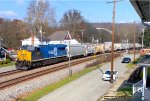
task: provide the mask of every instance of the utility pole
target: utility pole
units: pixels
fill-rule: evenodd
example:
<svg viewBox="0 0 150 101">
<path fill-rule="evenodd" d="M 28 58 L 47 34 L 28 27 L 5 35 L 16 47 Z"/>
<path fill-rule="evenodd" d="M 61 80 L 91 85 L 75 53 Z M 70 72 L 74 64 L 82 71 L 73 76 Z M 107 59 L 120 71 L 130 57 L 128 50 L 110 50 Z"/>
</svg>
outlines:
<svg viewBox="0 0 150 101">
<path fill-rule="evenodd" d="M 82 34 L 82 45 L 83 43 L 83 33 L 84 35 L 83 31 L 85 30 L 80 30 Z"/>
<path fill-rule="evenodd" d="M 118 25 L 118 37 L 119 35 L 118 39 L 119 37 L 118 42 L 121 43 L 121 37 L 119 24 Z"/>
<path fill-rule="evenodd" d="M 92 43 L 93 45 L 94 38 L 93 34 L 91 38 L 92 39 Z"/>
<path fill-rule="evenodd" d="M 35 46 L 34 45 L 34 34 L 32 32 L 31 37 L 31 45 Z"/>
<path fill-rule="evenodd" d="M 113 70 L 114 66 L 113 68 L 114 64 L 114 39 L 115 25 L 115 20 L 116 6 L 116 2 L 119 2 L 115 0 L 114 1 L 108 2 L 106 3 L 113 3 L 114 4 L 113 8 L 113 12 L 112 23 L 112 37 L 111 35 L 112 42 L 111 55 L 111 78 L 110 83 L 113 83 Z"/>
<path fill-rule="evenodd" d="M 113 68 L 114 64 L 114 40 L 115 26 L 115 21 L 116 7 L 116 2 L 123 1 L 121 0 L 113 0 L 115 1 L 107 2 L 108 3 L 113 3 L 114 4 L 113 8 L 113 12 L 112 23 L 112 42 L 111 55 L 111 78 L 110 83 L 113 83 L 113 70 L 114 66 Z"/>
<path fill-rule="evenodd" d="M 34 36 L 33 27 L 31 23 L 29 23 L 29 28 L 31 31 L 31 45 L 34 46 Z"/>
<path fill-rule="evenodd" d="M 116 0 L 114 0 L 114 4 L 113 13 L 113 17 L 112 30 L 112 43 L 111 56 L 111 81 L 109 82 L 113 83 L 113 70 L 114 66 L 113 68 L 114 64 L 114 39 L 115 25 L 115 20 L 116 6 Z"/>
<path fill-rule="evenodd" d="M 41 36 L 41 46 L 43 44 L 42 39 L 42 25 L 39 30 L 39 32 Z"/>
<path fill-rule="evenodd" d="M 145 29 L 143 29 L 142 40 L 142 49 L 143 51 L 143 46 L 144 34 Z"/>
<path fill-rule="evenodd" d="M 134 23 L 134 61 L 132 62 L 135 62 L 135 52 L 136 54 L 135 49 L 135 41 L 136 33 L 136 29 L 135 20 Z"/>
<path fill-rule="evenodd" d="M 69 75 L 71 78 L 72 73 L 70 65 L 70 39 L 69 41 Z"/>
<path fill-rule="evenodd" d="M 70 65 L 70 39 L 69 39 L 68 52 L 69 58 L 69 62 L 68 60 L 69 64 L 69 77 L 73 76 L 72 75 L 72 71 Z M 69 31 L 68 32 L 69 34 Z"/>
<path fill-rule="evenodd" d="M 101 41 L 101 37 L 98 39 L 100 39 L 99 43 L 103 43 Z"/>
</svg>

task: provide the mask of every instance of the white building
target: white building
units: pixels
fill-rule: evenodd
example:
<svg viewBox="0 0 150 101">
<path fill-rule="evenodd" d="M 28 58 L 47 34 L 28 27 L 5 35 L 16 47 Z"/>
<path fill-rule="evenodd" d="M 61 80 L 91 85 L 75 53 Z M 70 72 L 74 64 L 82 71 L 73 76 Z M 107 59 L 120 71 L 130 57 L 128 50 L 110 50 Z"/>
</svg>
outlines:
<svg viewBox="0 0 150 101">
<path fill-rule="evenodd" d="M 41 40 L 41 37 L 38 37 L 38 36 L 34 36 L 34 46 L 37 46 L 41 44 L 48 44 L 49 43 L 49 40 L 46 37 L 43 36 Z M 22 45 L 32 45 L 32 38 L 31 37 L 28 38 L 20 41 L 22 41 Z M 42 41 L 41 41 L 42 40 Z"/>
<path fill-rule="evenodd" d="M 49 44 L 69 44 L 70 41 L 70 44 L 81 44 L 79 43 L 78 42 L 78 41 L 74 39 L 72 39 L 70 33 L 67 31 L 56 31 L 56 32 L 49 36 L 48 39 L 50 40 Z"/>
<path fill-rule="evenodd" d="M 42 39 L 40 35 L 38 36 L 34 36 L 34 46 L 37 46 L 43 44 L 43 45 L 50 44 L 69 44 L 70 41 L 70 44 L 81 44 L 79 43 L 78 42 L 78 41 L 74 39 L 72 39 L 70 33 L 67 31 L 57 31 L 55 32 L 48 37 L 42 36 Z M 30 36 L 29 38 L 22 40 L 20 41 L 22 41 L 22 45 L 32 45 L 32 39 Z"/>
</svg>

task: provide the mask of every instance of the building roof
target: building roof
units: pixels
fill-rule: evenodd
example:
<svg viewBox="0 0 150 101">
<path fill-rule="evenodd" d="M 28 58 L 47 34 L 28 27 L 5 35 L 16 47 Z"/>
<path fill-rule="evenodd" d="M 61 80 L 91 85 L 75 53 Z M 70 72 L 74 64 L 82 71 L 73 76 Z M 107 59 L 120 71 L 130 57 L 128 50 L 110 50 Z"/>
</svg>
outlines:
<svg viewBox="0 0 150 101">
<path fill-rule="evenodd" d="M 69 31 L 57 31 L 55 32 L 47 38 L 51 40 L 49 41 L 57 41 L 70 40 L 71 39 L 71 35 L 67 32 Z"/>
<path fill-rule="evenodd" d="M 139 61 L 138 65 L 140 66 L 144 66 L 149 67 L 150 65 L 150 55 L 146 55 Z"/>
<path fill-rule="evenodd" d="M 37 34 L 39 35 L 34 36 L 40 40 L 38 41 L 49 42 L 51 40 L 46 37 L 47 36 L 42 36 L 42 41 L 41 39 L 41 35 Z"/>
<path fill-rule="evenodd" d="M 146 22 L 150 21 L 150 0 L 130 0 L 131 3 L 138 14 L 143 21 L 148 21 Z"/>
<path fill-rule="evenodd" d="M 3 40 L 0 36 L 0 41 L 4 41 Z"/>
</svg>

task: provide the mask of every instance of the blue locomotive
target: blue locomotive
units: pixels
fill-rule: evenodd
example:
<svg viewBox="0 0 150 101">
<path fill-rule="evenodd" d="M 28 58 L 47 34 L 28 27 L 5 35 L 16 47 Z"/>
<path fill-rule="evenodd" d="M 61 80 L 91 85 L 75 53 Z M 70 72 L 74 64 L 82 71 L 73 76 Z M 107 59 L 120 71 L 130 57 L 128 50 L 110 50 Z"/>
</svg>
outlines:
<svg viewBox="0 0 150 101">
<path fill-rule="evenodd" d="M 21 50 L 18 51 L 17 59 L 16 64 L 16 69 L 26 70 L 30 69 L 34 67 L 42 66 L 51 64 L 67 59 L 67 48 L 66 50 L 67 45 L 61 44 L 50 44 L 46 45 L 32 46 L 22 46 Z"/>
</svg>

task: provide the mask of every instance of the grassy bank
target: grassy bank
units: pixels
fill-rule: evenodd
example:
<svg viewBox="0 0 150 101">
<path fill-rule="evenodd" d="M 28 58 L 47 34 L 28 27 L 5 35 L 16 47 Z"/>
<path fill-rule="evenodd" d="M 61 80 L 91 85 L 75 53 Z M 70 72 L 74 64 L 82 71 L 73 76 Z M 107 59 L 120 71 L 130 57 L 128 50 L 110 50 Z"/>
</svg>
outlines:
<svg viewBox="0 0 150 101">
<path fill-rule="evenodd" d="M 119 88 L 117 92 L 117 96 L 132 96 L 132 84 L 124 83 L 126 84 L 124 84 Z M 129 68 L 135 68 L 137 65 L 140 59 L 144 58 L 143 57 L 139 57 L 137 58 L 136 58 L 134 62 L 129 63 L 127 66 Z"/>
<path fill-rule="evenodd" d="M 62 86 L 63 86 L 72 81 L 77 79 L 82 76 L 98 68 L 96 67 L 90 67 L 92 68 L 87 68 L 82 71 L 78 73 L 73 74 L 71 77 L 67 77 L 53 84 L 46 86 L 42 88 L 37 91 L 36 91 L 29 95 L 24 97 L 21 101 L 36 101 L 40 98 L 53 91 L 57 89 Z"/>
<path fill-rule="evenodd" d="M 125 85 L 121 85 L 123 86 L 119 88 L 117 92 L 117 95 L 115 96 L 132 96 L 132 84 L 123 84 Z"/>
<path fill-rule="evenodd" d="M 136 66 L 140 60 L 141 59 L 144 57 L 139 57 L 135 59 L 136 60 L 130 63 L 129 62 L 127 66 L 128 68 L 132 68 L 136 67 Z"/>
<path fill-rule="evenodd" d="M 143 57 L 144 56 L 141 56 L 137 58 L 136 57 L 135 61 L 131 62 L 134 64 L 137 64 Z"/>
<path fill-rule="evenodd" d="M 15 62 L 10 62 L 12 63 L 4 64 L 0 65 L 0 69 L 2 67 L 6 67 L 15 65 Z"/>
</svg>

